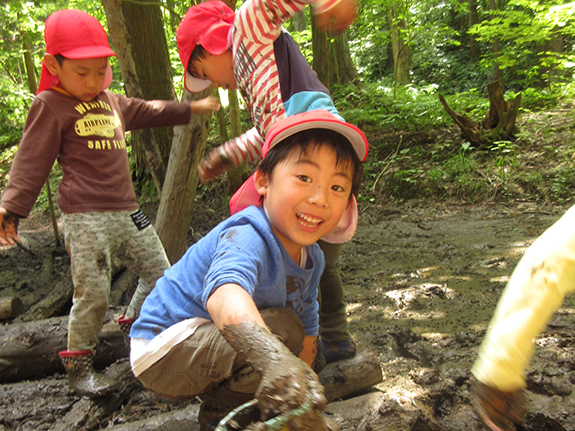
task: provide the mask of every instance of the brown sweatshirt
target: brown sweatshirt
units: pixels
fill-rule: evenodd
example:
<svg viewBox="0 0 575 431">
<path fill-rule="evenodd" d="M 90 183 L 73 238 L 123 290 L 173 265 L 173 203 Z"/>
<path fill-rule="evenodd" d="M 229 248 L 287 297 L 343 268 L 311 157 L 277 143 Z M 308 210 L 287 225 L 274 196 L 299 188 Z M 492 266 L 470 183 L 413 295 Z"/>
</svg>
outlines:
<svg viewBox="0 0 575 431">
<path fill-rule="evenodd" d="M 24 128 L 23 135 L 11 167 L 9 180 L 0 206 L 22 217 L 27 217 L 41 190 L 56 159 L 63 169 L 63 178 L 60 184 L 57 201 L 61 210 L 66 213 L 130 210 L 139 208 L 133 187 L 126 148 L 125 131 L 148 128 L 187 124 L 190 120 L 191 110 L 189 103 L 156 100 L 150 101 L 117 95 L 107 90 L 103 91 L 92 102 L 84 102 L 55 90 L 47 90 L 38 94 L 33 102 Z"/>
</svg>

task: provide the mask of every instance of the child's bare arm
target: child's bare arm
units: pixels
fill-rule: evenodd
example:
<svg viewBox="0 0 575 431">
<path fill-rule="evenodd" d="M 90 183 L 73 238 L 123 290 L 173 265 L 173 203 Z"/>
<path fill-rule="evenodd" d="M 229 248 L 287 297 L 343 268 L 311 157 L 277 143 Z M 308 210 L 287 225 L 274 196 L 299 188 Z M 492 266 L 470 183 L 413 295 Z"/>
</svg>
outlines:
<svg viewBox="0 0 575 431">
<path fill-rule="evenodd" d="M 225 326 L 242 323 L 241 322 L 247 320 L 252 321 L 265 328 L 266 325 L 253 300 L 245 290 L 236 284 L 226 284 L 219 287 L 209 298 L 206 305 L 207 309 L 218 329 L 223 330 Z"/>
<path fill-rule="evenodd" d="M 323 12 L 316 15 L 316 22 L 321 29 L 325 31 L 331 31 L 342 32 L 348 28 L 356 19 L 356 14 L 357 4 L 356 0 L 342 0 L 331 8 Z"/>
<path fill-rule="evenodd" d="M 20 217 L 17 215 L 8 211 L 4 208 L 0 207 L 0 244 L 5 246 L 9 245 L 13 245 L 20 240 L 19 239 L 17 232 Z"/>
<path fill-rule="evenodd" d="M 200 100 L 190 102 L 191 110 L 192 114 L 197 115 L 206 112 L 214 112 L 219 110 L 221 106 L 219 99 L 213 96 L 210 96 Z"/>
</svg>

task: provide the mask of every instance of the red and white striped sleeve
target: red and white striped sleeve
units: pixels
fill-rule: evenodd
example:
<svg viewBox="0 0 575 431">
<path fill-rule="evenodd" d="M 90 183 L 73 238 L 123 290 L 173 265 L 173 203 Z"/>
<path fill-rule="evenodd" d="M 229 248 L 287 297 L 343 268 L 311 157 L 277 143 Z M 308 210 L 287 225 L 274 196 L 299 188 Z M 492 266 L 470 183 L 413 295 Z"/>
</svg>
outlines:
<svg viewBox="0 0 575 431">
<path fill-rule="evenodd" d="M 262 151 L 264 140 L 255 127 L 238 137 L 230 140 L 224 144 L 217 148 L 217 150 L 220 156 L 231 163 L 231 165 L 236 167 L 244 164 L 250 161 L 257 160 L 262 157 Z"/>
</svg>

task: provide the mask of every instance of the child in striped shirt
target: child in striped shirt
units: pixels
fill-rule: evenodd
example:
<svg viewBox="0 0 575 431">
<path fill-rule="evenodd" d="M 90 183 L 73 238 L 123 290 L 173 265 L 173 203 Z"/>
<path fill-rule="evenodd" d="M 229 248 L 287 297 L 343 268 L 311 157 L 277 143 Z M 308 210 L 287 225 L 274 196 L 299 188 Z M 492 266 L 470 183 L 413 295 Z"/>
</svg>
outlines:
<svg viewBox="0 0 575 431">
<path fill-rule="evenodd" d="M 240 91 L 250 110 L 255 127 L 238 137 L 213 150 L 200 164 L 198 168 L 201 179 L 205 181 L 215 178 L 230 168 L 261 158 L 262 146 L 271 125 L 280 118 L 318 109 L 325 109 L 343 121 L 334 105 L 327 88 L 322 84 L 301 53 L 296 43 L 281 24 L 311 3 L 319 27 L 340 31 L 348 27 L 355 18 L 356 0 L 246 0 L 236 13 L 220 0 L 214 0 L 191 7 L 178 28 L 177 39 L 179 54 L 185 71 L 184 80 L 186 88 L 192 92 L 202 91 L 211 84 L 222 88 Z M 320 283 L 321 310 L 320 317 L 322 352 L 327 363 L 355 355 L 355 345 L 348 328 L 340 271 L 336 263 L 343 243 L 352 237 L 357 224 L 357 203 L 352 200 L 337 229 L 318 242 L 326 257 L 326 267 Z"/>
</svg>

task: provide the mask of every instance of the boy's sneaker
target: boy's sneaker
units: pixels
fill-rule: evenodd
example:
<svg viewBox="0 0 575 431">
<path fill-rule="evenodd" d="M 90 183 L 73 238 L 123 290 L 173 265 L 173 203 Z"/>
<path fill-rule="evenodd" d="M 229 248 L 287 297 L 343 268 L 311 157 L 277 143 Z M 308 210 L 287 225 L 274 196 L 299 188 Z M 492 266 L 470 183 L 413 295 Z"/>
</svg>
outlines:
<svg viewBox="0 0 575 431">
<path fill-rule="evenodd" d="M 326 363 L 329 363 L 353 357 L 356 353 L 356 346 L 354 340 L 350 338 L 350 339 L 344 341 L 332 343 L 322 340 L 322 346 L 321 353 L 323 354 Z"/>
</svg>

